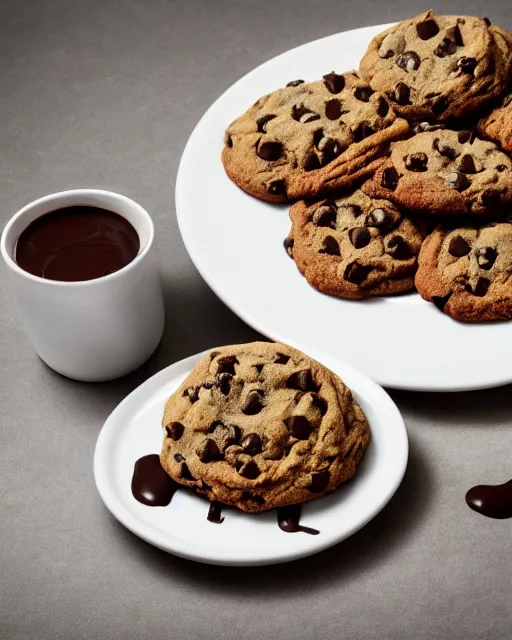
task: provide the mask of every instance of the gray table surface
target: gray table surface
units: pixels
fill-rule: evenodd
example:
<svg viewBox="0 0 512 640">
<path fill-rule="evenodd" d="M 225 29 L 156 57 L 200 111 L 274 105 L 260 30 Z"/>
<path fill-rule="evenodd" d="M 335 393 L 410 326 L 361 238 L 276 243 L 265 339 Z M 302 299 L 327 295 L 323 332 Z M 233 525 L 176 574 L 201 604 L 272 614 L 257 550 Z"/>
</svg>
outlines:
<svg viewBox="0 0 512 640">
<path fill-rule="evenodd" d="M 251 68 L 294 46 L 341 30 L 397 20 L 426 8 L 417 0 L 358 1 L 182 0 L 87 0 L 0 0 L 0 221 L 3 225 L 20 206 L 46 193 L 81 186 L 101 187 L 125 193 L 144 205 L 154 217 L 167 309 L 167 326 L 160 349 L 140 371 L 110 384 L 81 384 L 59 377 L 39 361 L 25 337 L 16 316 L 5 272 L 1 273 L 0 392 L 0 637 L 11 640 L 176 638 L 271 639 L 387 639 L 509 640 L 512 635 L 511 563 L 512 523 L 482 518 L 464 506 L 465 491 L 476 482 L 502 483 L 511 476 L 512 387 L 462 394 L 391 393 L 406 419 L 412 451 L 404 482 L 386 509 L 354 537 L 317 556 L 279 567 L 244 569 L 207 567 L 167 555 L 136 538 L 109 515 L 96 492 L 92 474 L 93 449 L 103 421 L 119 401 L 147 377 L 183 357 L 214 345 L 254 339 L 258 336 L 227 309 L 206 286 L 186 254 L 175 219 L 174 182 L 181 151 L 197 120 L 213 100 Z M 509 0 L 452 1 L 449 12 L 483 15 L 512 30 Z"/>
</svg>

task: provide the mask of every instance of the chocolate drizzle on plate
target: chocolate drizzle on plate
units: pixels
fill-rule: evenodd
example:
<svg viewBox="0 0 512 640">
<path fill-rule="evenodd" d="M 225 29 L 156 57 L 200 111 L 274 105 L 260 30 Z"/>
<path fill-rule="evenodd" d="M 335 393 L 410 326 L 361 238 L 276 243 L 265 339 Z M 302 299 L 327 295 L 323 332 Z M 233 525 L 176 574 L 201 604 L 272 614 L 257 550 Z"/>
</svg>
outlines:
<svg viewBox="0 0 512 640">
<path fill-rule="evenodd" d="M 500 485 L 479 485 L 471 488 L 466 495 L 466 502 L 471 509 L 483 515 L 491 518 L 500 519 L 512 518 L 512 479 L 505 483 Z"/>
<path fill-rule="evenodd" d="M 161 466 L 159 454 L 151 454 L 142 457 L 135 462 L 131 488 L 134 498 L 143 504 L 151 507 L 166 506 L 170 503 L 175 492 L 179 488 L 183 488 L 170 477 Z M 283 531 L 289 533 L 302 532 L 312 535 L 319 535 L 318 530 L 300 525 L 301 505 L 290 505 L 277 509 L 277 519 L 279 528 Z M 213 523 L 221 524 L 225 519 L 222 515 L 223 504 L 217 501 L 211 501 L 206 519 Z"/>
<path fill-rule="evenodd" d="M 290 505 L 283 507 L 277 508 L 277 515 L 278 525 L 281 530 L 288 533 L 303 532 L 312 535 L 317 535 L 320 533 L 318 530 L 300 525 L 301 505 Z"/>
<path fill-rule="evenodd" d="M 220 523 L 224 522 L 224 517 L 220 514 L 223 506 L 221 502 L 215 501 L 211 501 L 207 517 L 207 520 L 211 522 L 220 524 Z"/>
<path fill-rule="evenodd" d="M 158 454 L 151 454 L 142 457 L 135 462 L 131 488 L 134 498 L 143 504 L 154 507 L 161 506 L 166 506 L 170 503 L 175 492 L 179 486 L 165 471 L 161 466 L 160 459 Z"/>
</svg>

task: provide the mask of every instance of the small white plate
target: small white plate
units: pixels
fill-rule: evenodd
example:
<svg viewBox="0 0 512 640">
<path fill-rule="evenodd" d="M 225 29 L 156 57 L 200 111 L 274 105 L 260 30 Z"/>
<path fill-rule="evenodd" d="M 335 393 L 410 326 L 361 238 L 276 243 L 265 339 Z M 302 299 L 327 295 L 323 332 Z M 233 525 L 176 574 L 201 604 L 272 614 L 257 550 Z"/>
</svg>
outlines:
<svg viewBox="0 0 512 640">
<path fill-rule="evenodd" d="M 316 553 L 341 541 L 362 527 L 380 511 L 397 489 L 404 475 L 408 454 L 408 440 L 403 420 L 396 406 L 383 389 L 360 373 L 332 358 L 308 350 L 309 354 L 339 375 L 351 389 L 365 412 L 371 426 L 372 438 L 355 477 L 332 494 L 303 506 L 300 524 L 320 530 L 320 534 L 286 533 L 278 528 L 275 510 L 255 515 L 228 508 L 223 509 L 224 523 L 217 524 L 207 521 L 208 502 L 186 490 L 179 489 L 167 507 L 150 507 L 137 502 L 130 491 L 134 462 L 143 456 L 160 452 L 162 441 L 161 421 L 165 402 L 204 354 L 195 355 L 172 365 L 153 376 L 123 400 L 106 421 L 99 435 L 94 456 L 94 472 L 97 488 L 106 506 L 121 523 L 138 536 L 159 548 L 185 558 L 212 564 L 247 566 L 285 562 Z"/>
<path fill-rule="evenodd" d="M 292 341 L 332 354 L 356 367 L 383 385 L 396 388 L 427 391 L 455 391 L 490 387 L 512 382 L 512 322 L 465 325 L 454 321 L 415 294 L 362 301 L 347 301 L 321 294 L 311 288 L 285 253 L 282 244 L 290 228 L 287 207 L 271 205 L 248 196 L 234 185 L 225 175 L 220 158 L 225 127 L 259 97 L 297 78 L 313 80 L 333 70 L 340 72 L 356 68 L 371 38 L 390 25 L 381 25 L 338 34 L 296 48 L 267 62 L 238 81 L 216 101 L 203 117 L 190 137 L 182 158 L 176 183 L 176 204 L 179 224 L 185 245 L 198 270 L 217 295 L 250 326 L 275 340 Z"/>
</svg>

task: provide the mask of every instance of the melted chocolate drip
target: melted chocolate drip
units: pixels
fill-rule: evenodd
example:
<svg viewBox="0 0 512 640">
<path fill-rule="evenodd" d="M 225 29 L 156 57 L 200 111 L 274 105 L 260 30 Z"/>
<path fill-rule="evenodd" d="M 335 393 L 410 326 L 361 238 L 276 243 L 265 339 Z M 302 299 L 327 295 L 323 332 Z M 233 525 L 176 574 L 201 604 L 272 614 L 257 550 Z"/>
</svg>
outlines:
<svg viewBox="0 0 512 640">
<path fill-rule="evenodd" d="M 288 533 L 303 532 L 312 535 L 317 535 L 321 532 L 312 528 L 302 526 L 299 524 L 301 512 L 301 505 L 290 505 L 288 506 L 277 508 L 277 513 L 278 525 L 281 530 Z"/>
<path fill-rule="evenodd" d="M 481 514 L 491 518 L 504 519 L 512 517 L 512 479 L 502 485 L 479 485 L 472 488 L 466 493 L 466 501 L 469 507 Z"/>
<path fill-rule="evenodd" d="M 135 462 L 131 488 L 134 498 L 143 504 L 154 507 L 159 506 L 167 506 L 170 502 L 176 490 L 179 486 L 165 471 L 160 464 L 160 459 L 158 454 L 151 454 L 140 458 Z"/>
<path fill-rule="evenodd" d="M 212 501 L 210 504 L 209 511 L 207 516 L 207 520 L 211 522 L 220 524 L 224 521 L 224 517 L 220 514 L 223 506 L 220 502 L 216 501 Z"/>
</svg>

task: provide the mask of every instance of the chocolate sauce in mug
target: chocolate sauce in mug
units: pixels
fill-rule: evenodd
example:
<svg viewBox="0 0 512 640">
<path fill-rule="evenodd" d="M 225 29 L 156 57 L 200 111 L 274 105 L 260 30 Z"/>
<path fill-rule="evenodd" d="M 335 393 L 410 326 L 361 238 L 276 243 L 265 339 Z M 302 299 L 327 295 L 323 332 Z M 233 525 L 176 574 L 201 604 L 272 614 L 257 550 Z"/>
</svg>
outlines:
<svg viewBox="0 0 512 640">
<path fill-rule="evenodd" d="M 140 248 L 139 237 L 132 225 L 123 217 L 105 209 L 89 206 L 72 206 L 59 209 L 43 215 L 31 223 L 19 236 L 15 252 L 15 261 L 25 271 L 39 277 L 53 280 L 74 282 L 91 280 L 111 274 L 123 268 L 135 258 Z"/>
</svg>

